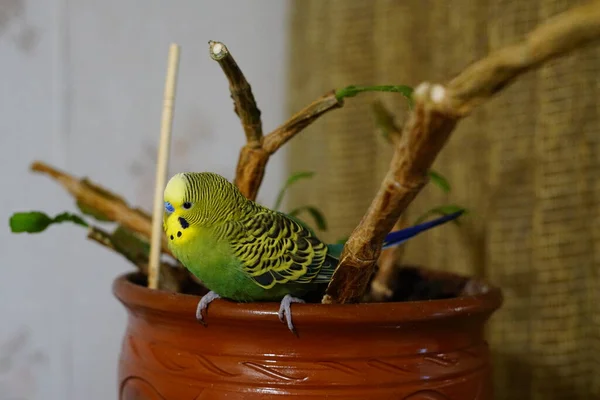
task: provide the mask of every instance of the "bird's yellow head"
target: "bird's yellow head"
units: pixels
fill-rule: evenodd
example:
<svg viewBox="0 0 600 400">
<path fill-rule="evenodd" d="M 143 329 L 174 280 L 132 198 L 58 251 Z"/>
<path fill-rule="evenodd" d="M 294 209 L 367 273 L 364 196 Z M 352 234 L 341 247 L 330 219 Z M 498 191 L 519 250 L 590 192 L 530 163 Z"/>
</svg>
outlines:
<svg viewBox="0 0 600 400">
<path fill-rule="evenodd" d="M 211 228 L 210 227 L 223 222 L 237 218 L 242 212 L 243 207 L 248 201 L 231 182 L 218 174 L 207 172 L 200 173 L 178 173 L 169 180 L 164 191 L 164 228 L 170 243 L 174 241 L 180 242 L 185 241 L 192 235 L 185 234 L 201 227 Z"/>
</svg>

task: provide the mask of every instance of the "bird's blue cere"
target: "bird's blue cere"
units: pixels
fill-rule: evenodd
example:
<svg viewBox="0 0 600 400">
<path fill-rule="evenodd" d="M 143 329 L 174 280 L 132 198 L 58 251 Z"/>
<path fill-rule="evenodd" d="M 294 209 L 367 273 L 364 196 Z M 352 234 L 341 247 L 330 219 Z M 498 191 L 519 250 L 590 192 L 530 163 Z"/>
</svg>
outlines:
<svg viewBox="0 0 600 400">
<path fill-rule="evenodd" d="M 170 202 L 165 202 L 164 204 L 165 210 L 169 213 L 170 213 L 174 212 L 174 208 Z"/>
</svg>

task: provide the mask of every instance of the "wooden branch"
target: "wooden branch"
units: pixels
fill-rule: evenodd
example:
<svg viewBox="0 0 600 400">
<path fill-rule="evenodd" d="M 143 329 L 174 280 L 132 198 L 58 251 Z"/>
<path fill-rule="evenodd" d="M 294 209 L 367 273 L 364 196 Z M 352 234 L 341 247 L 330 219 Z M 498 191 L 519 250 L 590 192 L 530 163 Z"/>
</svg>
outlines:
<svg viewBox="0 0 600 400">
<path fill-rule="evenodd" d="M 396 278 L 396 269 L 400 267 L 400 261 L 405 253 L 405 244 L 390 249 L 386 249 L 382 251 L 377 262 L 379 268 L 371 282 L 369 294 L 371 302 L 380 302 L 388 301 L 394 296 L 394 281 Z M 407 213 L 402 213 L 392 230 L 400 230 L 408 227 L 407 218 Z"/>
<path fill-rule="evenodd" d="M 456 113 L 462 116 L 469 114 L 474 108 L 501 90 L 521 74 L 538 67 L 548 60 L 564 55 L 586 44 L 596 40 L 600 37 L 600 1 L 594 0 L 570 9 L 549 19 L 537 27 L 521 42 L 501 49 L 491 54 L 487 57 L 471 65 L 447 84 L 447 93 L 440 107 L 448 113 Z"/>
<path fill-rule="evenodd" d="M 333 91 L 318 99 L 294 115 L 285 123 L 264 137 L 261 146 L 257 148 L 247 145 L 242 148 L 239 159 L 236 174 L 236 184 L 238 187 L 247 198 L 255 199 L 264 176 L 265 170 L 269 157 L 293 137 L 324 114 L 331 110 L 339 108 L 343 105 L 343 101 L 337 98 Z"/>
<path fill-rule="evenodd" d="M 238 161 L 234 183 L 245 197 L 251 200 L 256 200 L 257 195 L 265 173 L 267 163 L 269 159 L 269 154 L 265 152 L 262 148 L 256 148 L 246 145 L 241 149 Z"/>
<path fill-rule="evenodd" d="M 263 138 L 261 114 L 257 106 L 249 84 L 227 47 L 222 42 L 209 41 L 210 57 L 219 63 L 228 80 L 235 111 L 242 123 L 246 137 L 246 145 L 242 147 L 238 160 L 234 183 L 246 198 L 255 200 L 262 182 L 269 157 L 284 144 L 303 129 L 329 110 L 341 107 L 343 102 L 332 92 L 320 98 L 290 118 L 287 122 Z"/>
<path fill-rule="evenodd" d="M 409 88 L 405 86 L 386 85 L 382 86 L 350 86 L 337 91 L 333 91 L 321 97 L 294 115 L 285 123 L 267 135 L 263 137 L 260 113 L 248 82 L 226 46 L 222 42 L 209 41 L 210 57 L 219 63 L 229 82 L 230 93 L 234 103 L 234 109 L 241 121 L 245 132 L 247 144 L 240 150 L 234 183 L 247 199 L 255 200 L 262 182 L 269 157 L 283 145 L 298 133 L 327 112 L 342 107 L 344 97 L 353 97 L 363 92 L 377 91 L 384 92 L 399 92 L 408 97 Z"/>
<path fill-rule="evenodd" d="M 435 110 L 430 103 L 426 102 L 416 93 L 416 103 L 394 153 L 390 168 L 377 194 L 367 212 L 351 235 L 344 248 L 339 265 L 327 289 L 323 303 L 344 303 L 358 301 L 363 295 L 380 253 L 384 238 L 391 230 L 401 214 L 427 182 L 427 172 L 435 157 L 445 143 L 456 122 L 456 118 L 447 118 Z"/>
<path fill-rule="evenodd" d="M 600 1 L 594 1 L 574 8 L 550 19 L 537 28 L 521 43 L 504 48 L 473 64 L 452 80 L 446 87 L 422 83 L 414 92 L 415 106 L 410 114 L 394 154 L 389 170 L 377 194 L 360 223 L 352 233 L 342 253 L 340 263 L 332 278 L 322 302 L 327 303 L 345 303 L 359 301 L 363 296 L 381 251 L 383 241 L 398 219 L 427 181 L 427 171 L 446 142 L 459 119 L 468 115 L 474 108 L 512 82 L 519 74 L 539 66 L 545 61 L 569 52 L 593 40 L 600 39 Z"/>
<path fill-rule="evenodd" d="M 123 235 L 111 234 L 100 228 L 91 226 L 88 231 L 88 238 L 120 254 L 135 265 L 144 275 L 149 276 L 149 261 L 148 254 L 123 240 Z M 171 291 L 178 292 L 190 279 L 186 270 L 162 261 L 158 288 Z"/>
<path fill-rule="evenodd" d="M 234 110 L 240 119 L 246 136 L 246 145 L 241 149 L 238 161 L 234 183 L 247 198 L 255 200 L 263 177 L 269 156 L 262 149 L 262 141 L 263 137 L 262 130 L 261 113 L 256 104 L 250 85 L 226 46 L 222 42 L 209 41 L 210 57 L 219 63 L 229 82 L 229 88 L 234 104 Z"/>
<path fill-rule="evenodd" d="M 389 300 L 394 294 L 394 287 L 395 271 L 406 247 L 402 245 L 389 249 L 383 250 L 377 261 L 379 268 L 371 282 L 369 294 L 369 301 L 373 301 L 380 302 Z M 381 130 L 383 135 L 392 145 L 397 146 L 400 142 L 402 135 L 402 129 L 395 123 L 393 115 L 379 100 L 373 103 L 376 126 Z M 393 230 L 399 230 L 407 227 L 406 213 L 402 213 L 394 225 Z"/>
<path fill-rule="evenodd" d="M 105 189 L 92 183 L 86 179 L 78 179 L 68 174 L 58 170 L 42 162 L 36 161 L 30 167 L 32 171 L 47 174 L 61 184 L 78 202 L 97 214 L 99 214 L 108 220 L 116 222 L 133 231 L 141 234 L 149 240 L 151 236 L 152 227 L 150 215 L 139 209 L 130 207 L 124 200 Z M 166 236 L 163 234 L 161 247 L 163 252 L 172 255 L 167 246 Z"/>
<path fill-rule="evenodd" d="M 223 43 L 214 41 L 209 41 L 209 49 L 211 58 L 219 63 L 229 82 L 229 87 L 232 99 L 234 103 L 234 110 L 240 119 L 245 133 L 248 145 L 257 148 L 259 147 L 262 139 L 262 130 L 261 113 L 258 108 L 250 85 L 231 54 L 227 48 Z"/>
<path fill-rule="evenodd" d="M 327 112 L 339 108 L 343 106 L 343 100 L 336 96 L 335 92 L 331 91 L 316 100 L 295 114 L 285 123 L 267 135 L 264 139 L 263 148 L 268 154 L 272 154 L 298 133 Z"/>
</svg>

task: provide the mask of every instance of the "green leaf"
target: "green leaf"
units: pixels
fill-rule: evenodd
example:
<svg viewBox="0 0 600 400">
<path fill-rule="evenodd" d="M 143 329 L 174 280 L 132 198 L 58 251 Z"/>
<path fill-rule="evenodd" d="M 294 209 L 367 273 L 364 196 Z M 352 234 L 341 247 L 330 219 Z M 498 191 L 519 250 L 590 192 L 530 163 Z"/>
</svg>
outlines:
<svg viewBox="0 0 600 400">
<path fill-rule="evenodd" d="M 380 101 L 375 101 L 372 105 L 372 109 L 375 121 L 376 127 L 380 129 L 383 137 L 388 141 L 390 133 L 395 132 L 399 132 L 401 133 L 395 124 L 394 119 L 392 115 L 385 107 Z"/>
<path fill-rule="evenodd" d="M 396 92 L 402 94 L 407 100 L 411 109 L 414 105 L 414 102 L 412 98 L 413 88 L 403 85 L 389 85 L 367 86 L 358 86 L 352 85 L 336 91 L 335 95 L 338 101 L 343 99 L 347 97 L 353 97 L 363 92 Z"/>
<path fill-rule="evenodd" d="M 440 188 L 446 193 L 448 193 L 451 191 L 451 187 L 447 179 L 443 176 L 437 172 L 429 169 L 428 174 L 430 179 L 432 183 L 433 183 Z"/>
<path fill-rule="evenodd" d="M 429 216 L 437 214 L 438 215 L 447 215 L 455 213 L 459 211 L 464 211 L 463 217 L 468 211 L 464 208 L 456 205 L 445 205 L 441 206 L 435 207 L 423 214 L 415 221 L 415 225 L 420 223 L 426 220 Z M 460 217 L 451 221 L 459 225 L 461 225 L 459 221 Z"/>
<path fill-rule="evenodd" d="M 296 172 L 289 176 L 283 187 L 279 191 L 275 204 L 273 208 L 274 210 L 278 210 L 280 206 L 286 191 L 289 187 L 298 181 L 302 179 L 306 179 L 314 176 L 315 172 L 307 171 L 300 171 Z"/>
<path fill-rule="evenodd" d="M 13 233 L 29 232 L 30 233 L 40 232 L 46 229 L 51 224 L 52 220 L 49 216 L 41 212 L 23 212 L 21 213 L 16 213 L 11 216 L 9 223 Z"/>
<path fill-rule="evenodd" d="M 304 211 L 308 212 L 312 217 L 314 219 L 317 226 L 319 230 L 323 231 L 327 231 L 327 225 L 326 220 L 322 212 L 313 206 L 301 206 L 287 213 L 293 217 L 296 217 L 300 213 Z"/>
<path fill-rule="evenodd" d="M 24 212 L 14 213 L 11 217 L 9 223 L 12 233 L 19 233 L 25 232 L 30 233 L 38 233 L 43 231 L 52 224 L 67 222 L 71 222 L 88 228 L 88 224 L 79 216 L 65 212 L 57 215 L 53 219 L 43 212 L 35 211 L 30 212 Z"/>
<path fill-rule="evenodd" d="M 51 223 L 53 223 L 72 222 L 78 225 L 86 227 L 89 227 L 88 223 L 78 215 L 69 213 L 68 212 L 64 212 L 55 216 Z"/>
</svg>

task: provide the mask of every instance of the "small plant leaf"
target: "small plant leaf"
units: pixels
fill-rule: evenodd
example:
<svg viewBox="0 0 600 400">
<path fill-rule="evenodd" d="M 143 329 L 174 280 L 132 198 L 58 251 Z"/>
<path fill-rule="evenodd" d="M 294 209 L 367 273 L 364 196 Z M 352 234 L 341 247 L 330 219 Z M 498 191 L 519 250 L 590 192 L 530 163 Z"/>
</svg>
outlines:
<svg viewBox="0 0 600 400">
<path fill-rule="evenodd" d="M 428 174 L 428 175 L 432 183 L 433 183 L 440 188 L 446 193 L 448 193 L 451 191 L 451 187 L 447 179 L 439 173 L 435 171 L 429 169 Z"/>
<path fill-rule="evenodd" d="M 88 224 L 79 216 L 66 212 L 59 214 L 53 218 L 42 212 L 36 211 L 29 212 L 24 212 L 14 213 L 11 217 L 9 222 L 12 233 L 20 233 L 24 232 L 31 233 L 38 233 L 43 231 L 53 224 L 65 222 L 71 222 L 88 228 Z"/>
<path fill-rule="evenodd" d="M 441 206 L 435 207 L 422 214 L 414 223 L 416 225 L 424 221 L 429 217 L 436 214 L 441 215 L 447 215 L 462 211 L 465 213 L 461 217 L 465 215 L 468 211 L 464 208 L 456 205 L 445 205 Z M 452 222 L 460 226 L 460 217 L 453 220 Z"/>
<path fill-rule="evenodd" d="M 305 179 L 310 178 L 314 176 L 315 172 L 309 171 L 300 171 L 296 172 L 289 176 L 284 185 L 280 190 L 276 199 L 275 204 L 273 208 L 275 210 L 279 210 L 283 199 L 286 192 L 289 187 L 301 179 Z"/>
<path fill-rule="evenodd" d="M 312 217 L 314 219 L 317 226 L 319 230 L 323 231 L 327 231 L 327 223 L 325 218 L 323 214 L 320 210 L 313 206 L 301 206 L 289 212 L 288 214 L 293 217 L 297 217 L 298 214 L 304 211 L 308 212 Z"/>
<path fill-rule="evenodd" d="M 390 140 L 390 134 L 394 132 L 401 133 L 395 124 L 394 119 L 392 115 L 384 106 L 380 101 L 375 101 L 372 105 L 372 109 L 375 121 L 375 125 L 380 130 L 382 135 L 386 140 Z"/>
<path fill-rule="evenodd" d="M 77 215 L 66 212 L 64 212 L 55 216 L 51 223 L 53 223 L 72 222 L 78 225 L 86 227 L 89 227 L 89 225 L 84 219 Z"/>
<path fill-rule="evenodd" d="M 358 86 L 352 85 L 336 91 L 335 95 L 338 100 L 341 100 L 347 97 L 353 97 L 363 92 L 396 92 L 402 94 L 407 100 L 410 108 L 412 109 L 414 105 L 414 102 L 412 98 L 413 88 L 405 85 L 389 85 L 367 86 Z"/>
<path fill-rule="evenodd" d="M 23 212 L 21 213 L 16 213 L 11 216 L 9 223 L 13 233 L 19 233 L 23 232 L 34 233 L 44 231 L 51 223 L 52 219 L 47 215 L 41 212 Z"/>
</svg>

